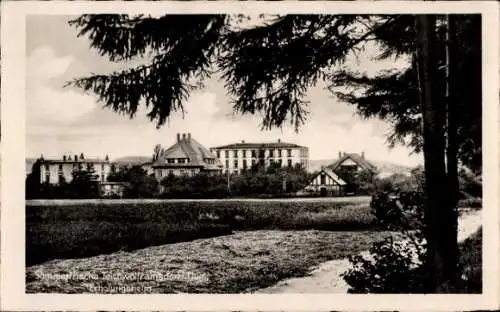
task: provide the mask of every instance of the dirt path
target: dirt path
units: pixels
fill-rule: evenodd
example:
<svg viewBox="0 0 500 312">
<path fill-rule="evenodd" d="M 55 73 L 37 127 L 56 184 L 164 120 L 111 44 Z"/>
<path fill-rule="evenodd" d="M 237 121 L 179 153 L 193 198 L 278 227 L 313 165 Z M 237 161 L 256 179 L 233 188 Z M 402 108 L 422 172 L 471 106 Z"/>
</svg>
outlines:
<svg viewBox="0 0 500 312">
<path fill-rule="evenodd" d="M 336 260 L 327 261 L 312 269 L 311 275 L 306 277 L 289 279 L 279 282 L 277 285 L 259 290 L 258 293 L 347 293 L 348 287 L 340 275 L 347 270 L 350 265 L 347 259 Z M 481 224 L 481 211 L 472 211 L 466 213 L 459 218 L 458 241 L 461 242 L 477 231 Z M 361 253 L 363 256 L 369 254 L 366 251 Z"/>
</svg>

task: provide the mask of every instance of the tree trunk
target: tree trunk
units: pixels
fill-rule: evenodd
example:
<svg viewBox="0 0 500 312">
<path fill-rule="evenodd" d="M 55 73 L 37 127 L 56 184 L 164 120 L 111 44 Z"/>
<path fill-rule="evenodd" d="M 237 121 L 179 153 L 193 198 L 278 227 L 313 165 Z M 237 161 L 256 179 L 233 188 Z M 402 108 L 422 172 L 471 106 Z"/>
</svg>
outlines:
<svg viewBox="0 0 500 312">
<path fill-rule="evenodd" d="M 425 185 L 426 205 L 424 214 L 425 226 L 424 232 L 427 243 L 427 252 L 425 264 L 428 274 L 425 292 L 441 292 L 446 279 L 444 274 L 449 263 L 445 244 L 449 237 L 442 239 L 442 226 L 448 224 L 443 212 L 448 210 L 449 203 L 448 188 L 443 188 L 447 183 L 445 160 L 445 140 L 444 136 L 445 114 L 445 105 L 440 99 L 436 86 L 437 78 L 436 35 L 436 15 L 416 15 L 416 32 L 417 36 L 416 49 L 420 99 L 421 108 L 423 119 L 423 146 L 425 173 Z"/>
<path fill-rule="evenodd" d="M 442 230 L 442 237 L 447 248 L 445 263 L 450 264 L 445 267 L 444 274 L 447 280 L 453 285 L 458 279 L 458 247 L 457 238 L 458 216 L 457 205 L 459 194 L 458 167 L 457 154 L 457 111 L 456 107 L 457 99 L 457 86 L 456 82 L 457 76 L 457 63 L 456 54 L 458 50 L 456 35 L 456 18 L 452 15 L 447 15 L 446 57 L 447 79 L 446 90 L 447 118 L 447 143 L 446 158 L 449 193 L 449 205 L 443 220 L 450 220 L 444 224 Z"/>
</svg>

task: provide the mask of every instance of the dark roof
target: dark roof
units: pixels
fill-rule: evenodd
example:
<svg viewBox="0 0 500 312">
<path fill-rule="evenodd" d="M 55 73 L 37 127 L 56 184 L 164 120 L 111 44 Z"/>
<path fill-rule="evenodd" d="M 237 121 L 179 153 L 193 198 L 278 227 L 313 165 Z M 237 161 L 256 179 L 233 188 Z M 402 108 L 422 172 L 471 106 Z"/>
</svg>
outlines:
<svg viewBox="0 0 500 312">
<path fill-rule="evenodd" d="M 93 159 L 86 158 L 82 159 L 79 159 L 75 161 L 74 159 L 65 159 L 67 160 L 59 159 L 41 159 L 41 163 L 44 164 L 62 164 L 66 163 L 70 164 L 75 163 L 110 163 L 109 161 L 102 159 Z"/>
<path fill-rule="evenodd" d="M 253 143 L 247 143 L 244 142 L 240 143 L 236 143 L 215 147 L 212 148 L 215 149 L 249 149 L 270 148 L 304 148 L 306 147 L 302 146 L 292 143 L 283 142 Z"/>
<path fill-rule="evenodd" d="M 194 139 L 190 137 L 179 139 L 174 145 L 163 151 L 156 161 L 153 162 L 152 167 L 204 167 L 208 169 L 218 169 L 217 166 L 218 160 L 214 154 Z M 189 163 L 174 164 L 168 163 L 168 159 L 178 159 L 181 158 L 189 158 Z M 208 164 L 205 159 L 213 159 L 217 164 Z"/>
<path fill-rule="evenodd" d="M 369 170 L 373 172 L 377 171 L 377 167 L 375 166 L 367 160 L 359 155 L 360 154 L 352 153 L 345 153 L 343 156 L 338 159 L 332 164 L 327 167 L 333 171 L 337 170 L 339 167 L 345 160 L 350 159 L 363 169 L 365 170 Z"/>
</svg>

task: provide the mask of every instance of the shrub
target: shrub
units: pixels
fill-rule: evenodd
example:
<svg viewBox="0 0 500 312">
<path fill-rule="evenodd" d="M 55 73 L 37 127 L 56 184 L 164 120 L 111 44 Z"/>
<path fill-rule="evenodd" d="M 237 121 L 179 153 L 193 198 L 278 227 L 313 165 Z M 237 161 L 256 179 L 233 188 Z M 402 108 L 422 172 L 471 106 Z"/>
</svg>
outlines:
<svg viewBox="0 0 500 312">
<path fill-rule="evenodd" d="M 408 236 L 406 240 L 397 242 L 390 240 L 375 243 L 369 252 L 369 257 L 364 257 L 360 255 L 352 256 L 348 259 L 354 266 L 343 274 L 343 279 L 351 286 L 348 293 L 422 293 L 424 290 L 425 272 L 421 264 L 423 260 L 424 252 L 423 241 L 414 236 Z"/>
</svg>

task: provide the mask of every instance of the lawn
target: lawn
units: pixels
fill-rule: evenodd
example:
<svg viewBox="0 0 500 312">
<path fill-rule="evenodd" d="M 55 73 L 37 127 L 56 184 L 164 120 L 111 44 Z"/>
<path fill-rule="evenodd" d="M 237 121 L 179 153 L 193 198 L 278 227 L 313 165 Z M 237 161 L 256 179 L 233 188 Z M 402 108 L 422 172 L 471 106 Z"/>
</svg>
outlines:
<svg viewBox="0 0 500 312">
<path fill-rule="evenodd" d="M 26 268 L 26 289 L 28 293 L 45 292 L 74 293 L 231 293 L 250 292 L 273 285 L 283 279 L 307 275 L 310 267 L 329 260 L 345 258 L 349 255 L 366 250 L 375 242 L 393 234 L 388 232 L 368 231 L 320 231 L 316 230 L 292 231 L 264 230 L 260 231 L 240 231 L 229 235 L 146 248 L 129 252 L 122 251 L 111 254 L 79 259 L 56 260 Z"/>
<path fill-rule="evenodd" d="M 118 251 L 131 251 L 152 246 L 189 241 L 196 239 L 229 235 L 235 231 L 266 230 L 301 230 L 358 231 L 373 230 L 376 226 L 367 201 L 361 203 L 356 198 L 340 201 L 185 201 L 138 203 L 85 203 L 65 205 L 26 205 L 26 255 L 27 265 L 39 264 L 52 259 L 79 258 L 112 253 Z"/>
</svg>

